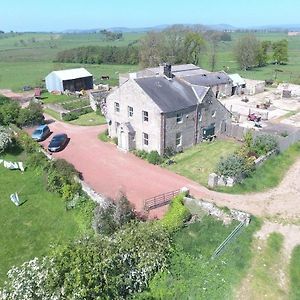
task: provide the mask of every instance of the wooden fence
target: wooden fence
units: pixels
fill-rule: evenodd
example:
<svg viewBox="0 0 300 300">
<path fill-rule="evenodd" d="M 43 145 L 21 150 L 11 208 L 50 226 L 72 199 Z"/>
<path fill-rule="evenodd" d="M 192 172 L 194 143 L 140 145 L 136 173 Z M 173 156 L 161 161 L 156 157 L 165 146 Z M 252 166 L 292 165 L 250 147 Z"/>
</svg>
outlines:
<svg viewBox="0 0 300 300">
<path fill-rule="evenodd" d="M 180 189 L 158 195 L 148 199 L 144 200 L 144 210 L 147 211 L 163 206 L 169 204 L 173 197 L 174 197 L 180 193 Z"/>
</svg>

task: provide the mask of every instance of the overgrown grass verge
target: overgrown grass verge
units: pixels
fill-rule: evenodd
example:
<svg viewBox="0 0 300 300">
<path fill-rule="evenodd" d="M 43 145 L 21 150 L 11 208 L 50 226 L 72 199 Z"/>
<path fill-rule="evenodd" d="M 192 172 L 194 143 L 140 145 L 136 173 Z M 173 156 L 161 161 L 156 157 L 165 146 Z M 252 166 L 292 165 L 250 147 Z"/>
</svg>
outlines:
<svg viewBox="0 0 300 300">
<path fill-rule="evenodd" d="M 290 286 L 289 299 L 292 300 L 296 300 L 300 299 L 300 244 L 293 249 L 293 250 L 289 268 L 290 278 Z"/>
<path fill-rule="evenodd" d="M 174 300 L 178 299 L 231 299 L 234 287 L 239 283 L 245 274 L 250 262 L 252 254 L 251 247 L 253 233 L 258 229 L 260 222 L 254 218 L 250 225 L 233 241 L 219 258 L 212 260 L 211 255 L 218 245 L 224 240 L 237 224 L 234 222 L 228 226 L 224 226 L 222 222 L 216 220 L 209 216 L 204 216 L 201 221 L 187 226 L 179 230 L 174 237 L 175 250 L 171 258 L 170 265 L 168 271 L 157 273 L 150 283 L 148 291 L 137 296 L 136 299 L 170 299 Z"/>
<path fill-rule="evenodd" d="M 266 190 L 272 188 L 276 187 L 281 181 L 288 170 L 296 161 L 300 156 L 300 142 L 298 142 L 291 146 L 284 152 L 267 160 L 262 166 L 258 168 L 248 177 L 241 183 L 236 185 L 232 187 L 220 187 L 216 189 L 217 191 L 235 194 L 239 194 L 253 192 L 261 192 Z"/>
<path fill-rule="evenodd" d="M 280 274 L 284 272 L 282 252 L 283 242 L 284 238 L 280 233 L 272 232 L 266 241 L 256 240 L 253 246 L 254 258 L 248 272 L 247 279 L 244 283 L 239 293 L 241 297 L 246 294 L 248 299 L 283 299 L 287 298 L 286 292 L 281 288 L 284 283 L 284 279 Z"/>
</svg>

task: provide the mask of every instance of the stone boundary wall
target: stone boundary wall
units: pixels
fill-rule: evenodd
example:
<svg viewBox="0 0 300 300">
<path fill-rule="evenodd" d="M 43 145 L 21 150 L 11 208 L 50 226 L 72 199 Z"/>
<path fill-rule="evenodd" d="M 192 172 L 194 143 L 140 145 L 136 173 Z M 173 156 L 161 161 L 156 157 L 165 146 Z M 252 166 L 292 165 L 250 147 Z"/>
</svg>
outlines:
<svg viewBox="0 0 300 300">
<path fill-rule="evenodd" d="M 216 217 L 217 219 L 222 220 L 224 224 L 228 224 L 233 220 L 237 220 L 237 221 L 245 223 L 246 226 L 249 225 L 251 219 L 251 215 L 250 214 L 243 211 L 233 209 L 229 209 L 228 213 L 223 210 L 215 205 L 213 203 L 202 200 L 195 199 L 187 197 L 184 197 L 184 203 L 189 203 L 187 202 L 193 203 L 197 205 L 207 213 L 212 216 Z"/>
</svg>

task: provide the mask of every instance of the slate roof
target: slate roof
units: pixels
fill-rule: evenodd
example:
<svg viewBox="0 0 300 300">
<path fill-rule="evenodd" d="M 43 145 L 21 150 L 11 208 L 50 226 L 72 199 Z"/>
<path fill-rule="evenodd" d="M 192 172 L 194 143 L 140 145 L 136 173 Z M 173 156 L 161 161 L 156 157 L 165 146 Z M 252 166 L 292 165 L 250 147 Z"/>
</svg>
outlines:
<svg viewBox="0 0 300 300">
<path fill-rule="evenodd" d="M 166 113 L 169 112 L 181 110 L 189 107 L 197 105 L 199 99 L 203 99 L 208 90 L 207 88 L 203 87 L 198 87 L 196 91 L 193 87 L 175 78 L 169 80 L 162 76 L 160 77 L 152 77 L 135 79 L 135 81 L 145 92 L 156 104 L 161 110 L 161 111 Z"/>
<path fill-rule="evenodd" d="M 231 80 L 229 76 L 224 72 L 212 72 L 214 73 L 209 73 L 200 75 L 190 76 L 184 76 L 182 79 L 189 83 L 194 85 L 209 86 L 214 86 L 220 84 L 226 84 L 231 82 Z"/>
</svg>

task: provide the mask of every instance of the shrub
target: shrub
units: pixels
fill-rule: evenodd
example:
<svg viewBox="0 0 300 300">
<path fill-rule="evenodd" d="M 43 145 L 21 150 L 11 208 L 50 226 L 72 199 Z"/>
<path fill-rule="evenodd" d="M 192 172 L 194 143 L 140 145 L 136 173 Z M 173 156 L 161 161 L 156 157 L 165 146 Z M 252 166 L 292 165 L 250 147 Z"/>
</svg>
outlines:
<svg viewBox="0 0 300 300">
<path fill-rule="evenodd" d="M 147 154 L 147 161 L 152 164 L 156 165 L 161 164 L 163 160 L 162 159 L 158 152 L 156 151 L 151 151 L 151 152 Z"/>
<path fill-rule="evenodd" d="M 58 159 L 51 162 L 50 166 L 47 173 L 47 189 L 50 191 L 56 192 L 60 194 L 64 200 L 70 200 L 77 194 L 81 192 L 81 185 L 75 181 L 74 177 L 79 175 L 78 171 L 76 170 L 74 166 L 63 159 Z"/>
<path fill-rule="evenodd" d="M 183 202 L 184 194 L 179 194 L 172 199 L 170 206 L 167 212 L 163 218 L 159 221 L 168 231 L 173 232 L 181 228 L 184 224 L 184 222 L 190 218 L 190 213 L 188 209 L 184 206 Z"/>
<path fill-rule="evenodd" d="M 107 205 L 104 207 L 100 206 L 96 207 L 94 214 L 94 222 L 96 229 L 99 233 L 106 234 L 111 234 L 115 232 L 115 231 L 136 218 L 133 205 L 129 202 L 125 194 L 121 193 L 120 194 L 115 201 L 115 205 L 111 199 L 107 199 L 106 202 Z"/>
<path fill-rule="evenodd" d="M 128 223 L 136 217 L 134 210 L 134 206 L 130 203 L 125 194 L 121 192 L 117 198 L 115 202 L 116 202 L 116 206 L 114 214 L 114 219 L 119 228 L 120 227 L 121 227 L 127 223 Z"/>
<path fill-rule="evenodd" d="M 254 139 L 252 146 L 252 150 L 259 156 L 267 154 L 269 152 L 278 148 L 278 143 L 275 137 L 271 135 L 267 134 L 263 134 L 258 136 Z"/>
<path fill-rule="evenodd" d="M 79 118 L 80 114 L 77 112 L 72 112 L 68 113 L 64 115 L 63 115 L 62 119 L 65 121 L 71 121 Z"/>
<path fill-rule="evenodd" d="M 64 183 L 61 188 L 61 192 L 62 198 L 64 201 L 72 200 L 76 194 L 79 194 L 81 190 L 81 186 L 80 183 L 73 181 L 69 182 L 71 183 Z"/>
<path fill-rule="evenodd" d="M 41 168 L 41 169 L 45 169 L 49 162 L 48 161 L 44 154 L 41 152 L 35 151 L 37 152 L 29 153 L 27 154 L 26 159 L 26 166 L 31 167 L 34 169 Z"/>
<path fill-rule="evenodd" d="M 164 152 L 164 157 L 167 158 L 168 158 L 175 155 L 176 153 L 176 152 L 173 147 L 167 147 Z"/>
<path fill-rule="evenodd" d="M 18 117 L 16 121 L 18 125 L 22 126 L 26 126 L 31 125 L 38 124 L 42 123 L 44 119 L 42 106 L 39 103 L 31 101 L 28 107 L 20 110 L 19 113 Z"/>
<path fill-rule="evenodd" d="M 148 155 L 148 152 L 144 151 L 146 150 L 141 150 L 138 149 L 134 150 L 131 152 L 138 157 L 143 158 L 141 159 L 146 159 Z"/>
<path fill-rule="evenodd" d="M 104 207 L 99 205 L 95 207 L 94 214 L 94 226 L 98 233 L 102 234 L 109 235 L 115 232 L 117 228 L 117 225 L 113 217 L 115 212 L 115 207 L 112 201 L 108 199 L 107 201 L 107 205 Z"/>
<path fill-rule="evenodd" d="M 113 137 L 112 140 L 115 145 L 118 145 L 118 138 L 117 137 Z"/>
<path fill-rule="evenodd" d="M 21 109 L 19 104 L 17 102 L 13 101 L 9 100 L 11 101 L 5 103 L 0 106 L 0 125 L 8 125 L 11 123 L 15 124 L 17 123 L 17 119 L 19 115 L 20 109 Z"/>
<path fill-rule="evenodd" d="M 226 177 L 237 177 L 243 175 L 248 175 L 253 169 L 253 163 L 245 157 L 240 156 L 236 154 L 232 154 L 225 158 L 221 158 L 217 166 L 216 172 L 218 175 L 222 175 Z"/>
<path fill-rule="evenodd" d="M 82 110 L 70 112 L 64 115 L 62 118 L 64 121 L 71 121 L 79 118 L 81 115 L 86 114 L 94 111 L 92 109 L 91 107 L 88 107 L 84 108 L 80 109 Z"/>
<path fill-rule="evenodd" d="M 16 138 L 17 142 L 24 151 L 28 153 L 32 153 L 35 152 L 39 148 L 39 144 L 30 137 L 26 132 L 22 131 L 18 132 L 18 133 Z"/>
<path fill-rule="evenodd" d="M 4 127 L 0 126 L 0 153 L 4 152 L 7 148 L 8 149 L 12 142 L 11 134 L 9 130 Z"/>
</svg>

